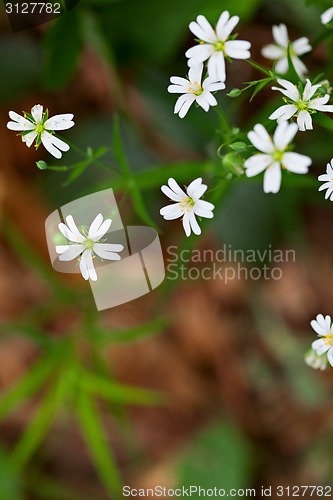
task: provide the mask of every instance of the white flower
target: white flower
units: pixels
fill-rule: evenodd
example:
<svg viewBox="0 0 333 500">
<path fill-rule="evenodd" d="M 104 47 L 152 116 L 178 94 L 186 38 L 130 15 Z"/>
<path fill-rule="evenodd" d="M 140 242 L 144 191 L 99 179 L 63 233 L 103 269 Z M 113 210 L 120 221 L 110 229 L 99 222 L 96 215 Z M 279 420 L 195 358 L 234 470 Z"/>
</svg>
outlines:
<svg viewBox="0 0 333 500">
<path fill-rule="evenodd" d="M 35 146 L 37 150 L 41 143 L 42 143 L 49 153 L 59 160 L 62 156 L 62 151 L 65 152 L 71 148 L 66 143 L 53 135 L 53 131 L 64 130 L 71 128 L 74 124 L 73 120 L 74 114 L 66 114 L 56 115 L 48 119 L 48 110 L 43 113 L 43 106 L 38 104 L 33 107 L 30 114 L 24 112 L 24 117 L 13 111 L 8 112 L 12 121 L 7 122 L 7 128 L 11 130 L 21 132 L 22 140 L 29 148 L 36 139 L 36 142 Z"/>
<path fill-rule="evenodd" d="M 174 76 L 170 78 L 171 85 L 168 86 L 168 92 L 173 93 L 178 93 L 182 94 L 175 103 L 174 113 L 178 113 L 180 118 L 184 118 L 193 102 L 195 101 L 207 112 L 210 106 L 215 106 L 218 104 L 211 92 L 224 89 L 225 83 L 213 81 L 212 77 L 206 78 L 201 86 L 201 82 L 203 69 L 203 65 L 201 64 L 191 67 L 189 70 L 189 79 Z"/>
<path fill-rule="evenodd" d="M 321 21 L 323 25 L 330 23 L 333 18 L 333 7 L 331 7 L 325 11 L 321 16 Z"/>
<path fill-rule="evenodd" d="M 249 50 L 251 46 L 250 42 L 246 41 L 229 39 L 231 33 L 239 21 L 239 16 L 230 17 L 229 11 L 223 11 L 214 30 L 209 22 L 203 15 L 199 15 L 196 22 L 191 22 L 189 27 L 193 34 L 201 40 L 199 44 L 187 50 L 185 54 L 189 59 L 187 64 L 191 67 L 208 60 L 208 75 L 215 81 L 220 81 L 224 82 L 226 80 L 225 57 L 237 59 L 247 59 L 251 57 Z"/>
<path fill-rule="evenodd" d="M 252 177 L 260 173 L 265 170 L 264 179 L 264 193 L 277 193 L 280 189 L 282 174 L 281 169 L 285 169 L 298 174 L 304 174 L 308 172 L 308 168 L 312 162 L 310 157 L 293 152 L 286 151 L 289 144 L 293 139 L 297 132 L 298 128 L 296 124 L 290 124 L 286 121 L 282 121 L 277 127 L 272 139 L 263 125 L 259 124 L 255 125 L 253 131 L 249 132 L 248 137 L 251 142 L 261 153 L 255 155 L 247 159 L 244 164 L 247 177 Z"/>
<path fill-rule="evenodd" d="M 305 354 L 304 358 L 305 364 L 314 369 L 318 369 L 322 371 L 326 370 L 328 364 L 327 357 L 328 356 L 323 355 L 319 356 L 313 349 L 311 349 Z"/>
<path fill-rule="evenodd" d="M 276 43 L 265 46 L 261 51 L 263 56 L 269 59 L 278 61 L 276 63 L 275 69 L 277 73 L 282 74 L 287 73 L 289 65 L 288 62 L 288 53 L 289 37 L 286 25 L 280 24 L 279 26 L 274 25 L 272 29 L 274 39 Z M 303 62 L 298 57 L 312 50 L 312 48 L 307 37 L 302 37 L 290 43 L 290 51 L 291 59 L 296 70 L 299 75 L 302 76 L 307 73 L 307 69 Z"/>
<path fill-rule="evenodd" d="M 322 84 L 311 85 L 310 80 L 306 79 L 306 83 L 302 95 L 298 89 L 297 86 L 286 80 L 282 79 L 278 79 L 278 84 L 284 88 L 272 87 L 272 90 L 278 90 L 287 97 L 286 104 L 278 108 L 275 112 L 270 115 L 269 119 L 273 120 L 277 119 L 278 124 L 279 123 L 284 120 L 289 120 L 292 116 L 297 115 L 297 123 L 300 131 L 313 130 L 311 114 L 317 111 L 329 112 L 333 112 L 333 105 L 329 105 L 325 104 L 330 100 L 330 95 L 326 93 L 323 97 L 318 95 L 318 89 L 322 87 Z"/>
<path fill-rule="evenodd" d="M 215 208 L 213 204 L 200 199 L 207 189 L 206 185 L 202 183 L 202 178 L 198 178 L 191 182 L 187 188 L 186 193 L 180 188 L 178 184 L 173 178 L 169 178 L 168 182 L 168 186 L 164 185 L 161 188 L 163 193 L 176 203 L 164 207 L 159 211 L 165 220 L 171 220 L 183 217 L 182 221 L 186 236 L 190 236 L 192 230 L 195 235 L 201 235 L 201 230 L 196 219 L 196 216 L 207 218 L 213 218 L 213 209 Z"/>
<path fill-rule="evenodd" d="M 72 215 L 66 216 L 66 224 L 60 223 L 58 227 L 60 231 L 71 244 L 56 246 L 56 252 L 60 254 L 59 261 L 69 261 L 78 258 L 80 270 L 82 275 L 85 280 L 91 279 L 93 281 L 97 281 L 97 276 L 93 262 L 94 253 L 102 259 L 113 260 L 120 260 L 121 258 L 116 252 L 122 251 L 124 247 L 120 244 L 109 244 L 99 242 L 109 229 L 112 223 L 112 219 L 106 219 L 103 223 L 103 217 L 101 213 L 95 217 L 87 233 L 83 227 L 81 234 L 75 223 Z"/>
<path fill-rule="evenodd" d="M 321 185 L 318 190 L 321 191 L 326 189 L 325 199 L 329 198 L 332 202 L 333 200 L 333 158 L 330 165 L 330 163 L 327 164 L 326 173 L 319 176 L 318 179 L 320 181 L 324 181 L 324 184 Z"/>
<path fill-rule="evenodd" d="M 311 320 L 311 325 L 314 330 L 321 338 L 317 339 L 312 343 L 312 347 L 315 351 L 318 356 L 320 356 L 325 353 L 329 362 L 332 367 L 333 365 L 333 326 L 331 322 L 331 317 L 327 314 L 325 318 L 322 314 L 318 314 L 315 320 Z"/>
</svg>

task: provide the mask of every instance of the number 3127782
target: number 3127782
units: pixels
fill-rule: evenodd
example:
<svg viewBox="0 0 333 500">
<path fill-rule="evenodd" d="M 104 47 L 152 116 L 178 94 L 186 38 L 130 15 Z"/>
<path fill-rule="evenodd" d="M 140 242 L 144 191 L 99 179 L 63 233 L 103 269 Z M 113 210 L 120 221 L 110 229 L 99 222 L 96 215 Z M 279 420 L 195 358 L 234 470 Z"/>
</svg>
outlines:
<svg viewBox="0 0 333 500">
<path fill-rule="evenodd" d="M 28 3 L 6 3 L 6 14 L 40 14 L 44 13 L 49 14 L 61 14 L 61 3 L 38 3 L 30 2 Z"/>
</svg>

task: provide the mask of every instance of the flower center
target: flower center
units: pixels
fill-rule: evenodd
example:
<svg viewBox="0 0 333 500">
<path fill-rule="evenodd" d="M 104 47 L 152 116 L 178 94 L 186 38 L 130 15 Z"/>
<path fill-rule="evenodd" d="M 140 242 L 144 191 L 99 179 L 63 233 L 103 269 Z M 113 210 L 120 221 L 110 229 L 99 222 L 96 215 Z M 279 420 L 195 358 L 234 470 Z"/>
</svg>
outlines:
<svg viewBox="0 0 333 500">
<path fill-rule="evenodd" d="M 202 94 L 203 90 L 202 86 L 197 82 L 189 82 L 188 92 L 198 96 Z"/>
<path fill-rule="evenodd" d="M 306 101 L 301 100 L 297 101 L 297 106 L 300 111 L 306 110 L 308 106 L 308 102 Z"/>
<path fill-rule="evenodd" d="M 91 249 L 89 250 L 93 249 L 94 243 L 96 243 L 92 240 L 88 238 L 89 239 L 86 239 L 84 243 L 86 247 L 86 249 Z"/>
<path fill-rule="evenodd" d="M 324 336 L 325 343 L 328 345 L 332 346 L 333 344 L 333 334 L 328 334 Z"/>
<path fill-rule="evenodd" d="M 36 128 L 35 130 L 37 134 L 41 134 L 43 132 L 44 128 L 44 127 L 42 123 L 38 123 Z"/>
<path fill-rule="evenodd" d="M 282 161 L 284 152 L 283 151 L 275 150 L 272 156 L 272 157 L 275 162 L 279 162 L 280 163 Z"/>
<path fill-rule="evenodd" d="M 186 212 L 190 212 L 193 207 L 194 207 L 195 203 L 193 199 L 194 198 L 189 197 L 187 198 L 183 198 L 181 202 L 179 205 L 182 213 Z"/>
<path fill-rule="evenodd" d="M 214 47 L 216 51 L 221 51 L 223 52 L 225 48 L 225 45 L 223 41 L 219 40 L 214 44 Z"/>
</svg>

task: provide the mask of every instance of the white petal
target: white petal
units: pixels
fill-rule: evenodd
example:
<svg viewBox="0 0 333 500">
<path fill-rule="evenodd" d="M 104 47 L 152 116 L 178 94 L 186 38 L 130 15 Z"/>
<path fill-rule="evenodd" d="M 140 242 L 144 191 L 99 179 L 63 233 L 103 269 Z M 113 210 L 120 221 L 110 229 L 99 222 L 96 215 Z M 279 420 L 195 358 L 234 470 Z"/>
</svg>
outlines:
<svg viewBox="0 0 333 500">
<path fill-rule="evenodd" d="M 40 123 L 42 121 L 43 113 L 43 106 L 39 105 L 35 105 L 31 110 L 31 114 L 36 122 L 36 123 Z"/>
<path fill-rule="evenodd" d="M 169 85 L 167 89 L 168 92 L 171 93 L 187 94 L 188 93 L 189 83 L 188 81 L 186 86 L 176 85 Z"/>
<path fill-rule="evenodd" d="M 160 209 L 160 215 L 161 215 L 167 220 L 171 220 L 179 217 L 183 215 L 181 211 L 179 203 L 175 203 L 177 204 L 173 204 L 165 206 Z M 168 217 L 170 216 L 171 218 Z"/>
<path fill-rule="evenodd" d="M 210 78 L 217 82 L 219 81 L 224 82 L 226 79 L 225 65 L 225 61 L 224 56 L 222 52 L 214 52 L 214 54 L 209 58 L 208 63 L 208 73 Z"/>
<path fill-rule="evenodd" d="M 210 107 L 211 106 L 216 106 L 218 103 L 216 99 L 209 91 L 205 90 L 202 94 L 202 95 Z"/>
<path fill-rule="evenodd" d="M 302 37 L 298 39 L 291 43 L 292 50 L 299 56 L 300 56 L 312 50 L 312 48 L 307 37 Z"/>
<path fill-rule="evenodd" d="M 203 68 L 203 64 L 197 64 L 199 65 L 192 66 L 190 67 L 189 72 L 189 81 L 193 83 L 195 82 L 196 83 L 201 84 Z"/>
<path fill-rule="evenodd" d="M 185 197 L 186 197 L 185 193 L 181 194 L 183 195 L 177 194 L 173 191 L 168 187 L 169 186 L 164 185 L 161 187 L 161 191 L 169 198 L 174 201 L 180 201 Z"/>
<path fill-rule="evenodd" d="M 12 111 L 9 112 L 9 117 L 13 120 L 7 123 L 7 128 L 11 130 L 18 131 L 31 130 L 35 129 L 36 125 L 22 116 L 18 115 L 16 112 Z"/>
<path fill-rule="evenodd" d="M 232 16 L 228 21 L 222 24 L 222 21 L 219 27 L 219 29 L 218 36 L 220 40 L 225 41 L 229 37 L 231 33 L 239 22 L 239 17 L 237 16 Z"/>
<path fill-rule="evenodd" d="M 72 122 L 74 115 L 72 114 L 59 114 L 61 115 L 56 115 L 50 118 L 44 123 L 44 127 L 49 130 L 65 130 L 70 128 L 74 126 L 75 125 L 73 121 Z"/>
<path fill-rule="evenodd" d="M 170 82 L 173 84 L 183 86 L 187 86 L 188 84 L 188 80 L 182 77 L 173 76 L 171 77 L 170 78 Z"/>
<path fill-rule="evenodd" d="M 274 146 L 271 138 L 264 126 L 260 124 L 256 124 L 253 131 L 248 132 L 248 137 L 252 144 L 260 151 L 264 153 L 272 153 L 274 150 Z"/>
<path fill-rule="evenodd" d="M 284 74 L 287 73 L 289 66 L 287 57 L 282 57 L 276 62 L 275 69 L 276 73 L 280 74 Z"/>
<path fill-rule="evenodd" d="M 85 241 L 85 237 L 81 234 L 75 223 L 74 219 L 72 215 L 68 215 L 65 220 L 68 228 L 70 232 L 70 236 L 69 240 L 75 242 L 83 242 Z M 60 223 L 59 225 L 59 230 L 60 228 Z M 63 234 L 67 237 L 64 233 Z"/>
<path fill-rule="evenodd" d="M 281 162 L 286 169 L 292 172 L 297 173 L 307 173 L 308 169 L 312 162 L 312 159 L 308 156 L 293 152 L 286 152 L 283 156 Z"/>
<path fill-rule="evenodd" d="M 294 123 L 290 124 L 286 121 L 282 121 L 277 127 L 274 134 L 273 139 L 274 144 L 277 150 L 284 151 L 291 141 L 292 141 L 298 130 L 298 126 Z"/>
<path fill-rule="evenodd" d="M 312 320 L 310 324 L 314 331 L 319 335 L 323 336 L 327 334 L 327 331 L 325 327 L 316 320 Z M 321 316 L 323 315 L 318 315 L 317 318 Z"/>
<path fill-rule="evenodd" d="M 36 138 L 37 137 L 37 133 L 35 131 L 31 131 L 31 132 L 22 136 L 22 140 L 28 147 L 32 147 L 31 146 Z"/>
<path fill-rule="evenodd" d="M 322 24 L 328 24 L 333 18 L 333 7 L 328 8 L 322 15 L 321 13 L 321 20 Z"/>
<path fill-rule="evenodd" d="M 94 253 L 96 254 L 103 259 L 110 260 L 121 260 L 121 256 L 117 253 L 116 252 L 122 251 L 124 247 L 121 245 L 115 244 L 111 244 L 95 243 L 93 249 Z"/>
<path fill-rule="evenodd" d="M 226 25 L 230 17 L 230 15 L 228 11 L 223 11 L 220 16 L 216 26 L 216 31 L 218 38 L 222 40 L 222 36 L 224 35 L 225 24 Z"/>
<path fill-rule="evenodd" d="M 264 177 L 264 192 L 267 193 L 276 193 L 280 190 L 282 173 L 281 174 L 281 169 L 279 163 L 274 163 L 274 164 L 268 167 L 265 172 Z"/>
<path fill-rule="evenodd" d="M 195 36 L 199 38 L 199 39 L 208 42 L 213 43 L 215 42 L 217 38 L 215 33 L 213 29 L 210 24 L 204 16 L 201 15 L 197 17 L 197 22 L 191 22 L 189 26 L 189 28 Z"/>
<path fill-rule="evenodd" d="M 275 25 L 272 27 L 273 37 L 276 43 L 279 45 L 283 47 L 287 47 L 288 46 L 289 38 L 288 31 L 286 25 L 281 23 L 280 25 Z"/>
<path fill-rule="evenodd" d="M 103 221 L 103 216 L 100 212 L 95 218 L 91 224 L 88 233 L 88 237 L 94 241 L 96 241 L 105 235 L 109 229 L 111 225 L 112 221 L 111 219 L 105 219 L 104 223 Z"/>
<path fill-rule="evenodd" d="M 271 44 L 264 46 L 261 51 L 261 53 L 264 57 L 268 59 L 275 60 L 279 59 L 285 55 L 285 50 L 281 48 L 281 47 L 274 44 Z"/>
<path fill-rule="evenodd" d="M 262 154 L 258 154 L 249 158 L 245 161 L 244 166 L 247 170 L 246 171 L 246 176 L 248 177 L 252 177 L 257 175 L 267 168 L 273 161 L 272 157 L 270 155 Z"/>
<path fill-rule="evenodd" d="M 304 174 L 308 172 L 309 167 L 313 161 L 310 157 L 293 152 L 288 152 L 284 153 L 281 162 L 284 167 L 291 172 L 300 174 Z"/>
<path fill-rule="evenodd" d="M 208 102 L 203 94 L 200 95 L 196 97 L 196 101 L 202 109 L 204 109 L 207 113 L 210 107 Z M 217 105 L 217 102 L 216 103 Z"/>
<path fill-rule="evenodd" d="M 206 90 L 210 92 L 212 92 L 225 89 L 226 85 L 222 82 L 218 82 L 214 81 L 211 77 L 209 77 L 205 79 L 202 86 L 204 90 Z"/>
<path fill-rule="evenodd" d="M 214 210 L 215 206 L 211 203 L 207 201 L 203 200 L 197 200 L 195 206 L 196 211 L 197 209 L 201 211 L 210 212 L 213 210 Z"/>
<path fill-rule="evenodd" d="M 62 248 L 56 247 L 56 249 L 57 253 L 61 253 L 60 257 L 59 258 L 60 261 L 70 261 L 77 258 L 85 249 L 85 245 L 69 245 L 67 251 L 63 252 L 58 251 Z"/>
<path fill-rule="evenodd" d="M 191 228 L 189 218 L 189 213 L 186 212 L 183 217 L 182 222 L 185 233 L 187 237 L 189 237 L 191 233 Z"/>
<path fill-rule="evenodd" d="M 192 47 L 186 51 L 185 56 L 190 59 L 195 59 L 196 63 L 198 63 L 203 62 L 209 58 L 214 51 L 214 47 L 210 44 L 200 44 L 193 47 Z M 188 61 L 189 66 L 193 65 L 193 62 L 191 65 Z"/>
<path fill-rule="evenodd" d="M 327 357 L 329 362 L 332 367 L 333 367 L 333 348 L 331 347 L 327 353 Z"/>
<path fill-rule="evenodd" d="M 189 215 L 189 220 L 191 228 L 194 234 L 199 235 L 201 234 L 201 230 L 199 225 L 196 219 L 194 212 L 191 212 Z"/>
<path fill-rule="evenodd" d="M 178 98 L 178 99 L 175 106 L 174 112 L 178 114 L 180 118 L 184 118 L 186 115 L 190 107 L 195 100 L 195 95 L 193 94 L 185 94 Z"/>
<path fill-rule="evenodd" d="M 303 110 L 298 113 L 297 119 L 297 123 L 300 131 L 312 130 L 313 129 L 311 116 L 309 112 L 305 110 Z"/>
<path fill-rule="evenodd" d="M 92 256 L 92 250 L 88 249 L 82 254 L 80 261 L 80 270 L 85 280 L 88 280 L 89 278 L 93 281 L 97 281 L 97 275 L 94 266 Z"/>
<path fill-rule="evenodd" d="M 302 76 L 306 73 L 308 72 L 307 68 L 303 62 L 296 56 L 292 56 L 291 58 L 296 71 L 298 74 L 298 75 Z"/>
<path fill-rule="evenodd" d="M 44 146 L 50 154 L 54 156 L 55 158 L 59 159 L 63 156 L 62 155 L 61 151 L 67 151 L 71 148 L 65 142 L 59 139 L 45 130 L 42 132 L 41 139 Z"/>
<path fill-rule="evenodd" d="M 312 98 L 315 93 L 321 86 L 321 84 L 312 85 L 309 79 L 307 79 L 303 94 L 303 100 L 308 101 Z"/>
<path fill-rule="evenodd" d="M 273 113 L 269 116 L 269 119 L 273 120 L 277 119 L 277 122 L 280 123 L 281 121 L 288 120 L 296 113 L 298 109 L 297 106 L 291 104 L 287 104 L 280 107 Z"/>
<path fill-rule="evenodd" d="M 310 109 L 314 109 L 319 111 L 328 112 L 333 112 L 333 107 L 332 105 L 328 105 L 326 104 L 328 101 L 330 97 L 327 93 L 325 96 L 321 98 L 317 98 L 311 101 L 308 106 Z"/>
<path fill-rule="evenodd" d="M 181 199 L 185 197 L 185 198 L 187 197 L 185 192 L 181 189 L 177 182 L 172 178 L 169 178 L 168 180 L 168 184 L 171 190 L 178 195 L 181 196 Z"/>
<path fill-rule="evenodd" d="M 201 178 L 194 180 L 188 187 L 187 190 L 188 195 L 196 202 L 201 198 L 206 191 L 207 189 L 207 185 L 203 184 Z"/>
<path fill-rule="evenodd" d="M 301 98 L 298 88 L 292 83 L 287 80 L 283 79 L 278 79 L 277 81 L 279 85 L 283 87 L 282 89 L 278 87 L 272 87 L 272 90 L 277 90 L 279 91 L 287 97 L 291 99 L 296 102 L 297 101 Z"/>
<path fill-rule="evenodd" d="M 236 59 L 247 59 L 251 57 L 250 51 L 248 50 L 252 47 L 251 46 L 250 42 L 246 41 L 238 40 L 230 40 L 225 43 L 225 53 L 230 57 Z"/>
</svg>

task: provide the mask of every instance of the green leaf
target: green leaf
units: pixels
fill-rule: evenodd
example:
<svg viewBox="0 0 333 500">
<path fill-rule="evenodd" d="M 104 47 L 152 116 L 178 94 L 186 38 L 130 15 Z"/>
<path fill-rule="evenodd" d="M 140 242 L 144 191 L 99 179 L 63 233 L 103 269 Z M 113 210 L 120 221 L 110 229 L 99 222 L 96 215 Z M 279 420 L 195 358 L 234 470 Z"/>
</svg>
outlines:
<svg viewBox="0 0 333 500">
<path fill-rule="evenodd" d="M 242 92 L 243 91 L 238 88 L 236 88 L 232 89 L 229 93 L 225 94 L 230 97 L 235 98 L 240 96 Z"/>
<path fill-rule="evenodd" d="M 212 488 L 219 485 L 228 492 L 232 489 L 248 488 L 252 481 L 256 457 L 249 443 L 245 437 L 233 424 L 222 423 L 208 429 L 197 437 L 190 448 L 183 456 L 179 462 L 178 467 L 179 485 L 188 487 L 197 485 L 207 489 Z"/>
<path fill-rule="evenodd" d="M 64 87 L 71 79 L 76 69 L 81 51 L 82 45 L 82 41 L 80 9 L 76 8 L 58 18 L 47 32 L 44 41 L 45 58 L 44 62 L 43 79 L 43 84 L 47 90 L 55 90 Z"/>
<path fill-rule="evenodd" d="M 121 169 L 126 184 L 125 186 L 128 190 L 130 194 L 136 214 L 143 222 L 150 226 L 155 228 L 158 232 L 158 229 L 151 217 L 146 207 L 140 190 L 137 185 L 135 178 L 131 172 L 123 147 L 121 139 L 120 127 L 119 122 L 119 118 L 115 116 L 113 128 L 113 151 L 116 159 Z"/>
<path fill-rule="evenodd" d="M 91 455 L 101 479 L 109 492 L 112 498 L 117 498 L 121 491 L 122 485 L 122 481 L 118 471 L 116 463 L 111 453 L 111 448 L 99 417 L 96 406 L 92 398 L 88 396 L 85 392 L 81 390 L 78 395 L 78 399 L 76 409 L 77 415 L 81 429 Z"/>
<path fill-rule="evenodd" d="M 89 330 L 89 334 L 94 341 L 100 344 L 108 343 L 121 343 L 134 342 L 139 340 L 156 334 L 166 327 L 167 321 L 164 317 L 153 320 L 143 325 L 138 326 L 125 330 L 111 330 L 97 326 L 92 325 Z"/>
<path fill-rule="evenodd" d="M 123 404 L 148 405 L 153 405 L 160 404 L 162 400 L 161 395 L 154 391 L 122 385 L 88 372 L 83 372 L 81 378 L 78 380 L 83 389 L 87 392 L 105 399 L 112 403 Z"/>
<path fill-rule="evenodd" d="M 10 457 L 10 462 L 15 470 L 21 470 L 26 464 L 39 446 L 46 435 L 58 411 L 61 407 L 69 391 L 72 387 L 68 382 L 67 374 L 61 373 L 59 378 L 54 386 L 49 391 L 42 401 L 30 425 L 27 427 Z"/>
<path fill-rule="evenodd" d="M 23 500 L 22 488 L 21 479 L 11 468 L 8 462 L 8 457 L 6 452 L 2 449 L 0 449 L 0 498 L 4 500 Z"/>
<path fill-rule="evenodd" d="M 288 49 L 287 53 L 289 70 L 288 71 L 289 77 L 288 79 L 296 84 L 298 84 L 301 79 L 301 77 L 299 76 L 292 60 L 291 53 L 292 47 L 290 42 L 288 42 Z"/>
<path fill-rule="evenodd" d="M 325 128 L 329 130 L 333 130 L 333 120 L 326 115 L 322 113 L 314 113 L 312 116 L 313 120 L 320 125 Z"/>
<path fill-rule="evenodd" d="M 0 405 L 0 420 L 4 419 L 18 407 L 22 405 L 28 398 L 37 392 L 51 372 L 55 367 L 58 360 L 56 356 L 43 358 L 39 361 L 24 375 L 22 379 L 11 388 L 4 394 L 2 395 Z"/>
</svg>

